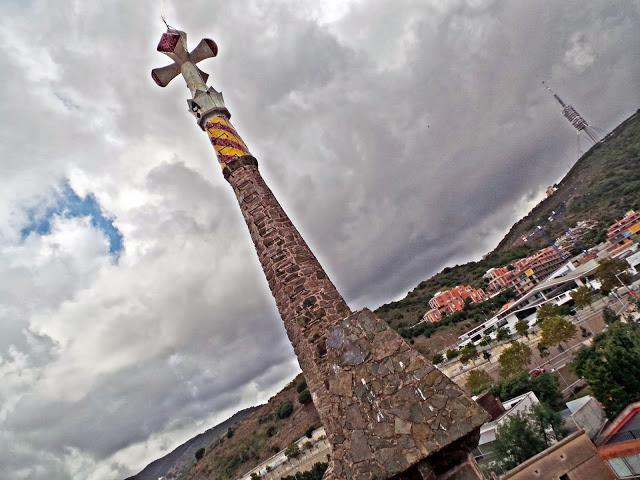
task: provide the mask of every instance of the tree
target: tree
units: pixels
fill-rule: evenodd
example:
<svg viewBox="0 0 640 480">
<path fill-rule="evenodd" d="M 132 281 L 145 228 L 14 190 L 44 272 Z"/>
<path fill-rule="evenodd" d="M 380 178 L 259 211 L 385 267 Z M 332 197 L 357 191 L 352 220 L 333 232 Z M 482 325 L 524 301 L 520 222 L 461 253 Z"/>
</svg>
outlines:
<svg viewBox="0 0 640 480">
<path fill-rule="evenodd" d="M 620 316 L 615 313 L 610 307 L 606 307 L 602 310 L 603 318 L 603 319 L 608 325 L 620 320 Z"/>
<path fill-rule="evenodd" d="M 538 429 L 544 440 L 547 449 L 552 443 L 564 437 L 567 433 L 565 429 L 563 420 L 560 414 L 552 409 L 544 403 L 539 403 L 532 408 L 530 412 L 530 417 L 536 424 Z"/>
<path fill-rule="evenodd" d="M 541 357 L 543 358 L 548 356 L 549 355 L 548 346 L 544 345 L 541 341 L 537 344 L 537 348 Z"/>
<path fill-rule="evenodd" d="M 482 353 L 483 358 L 487 361 L 490 362 L 491 354 L 489 350 L 484 350 Z"/>
<path fill-rule="evenodd" d="M 574 360 L 573 365 L 576 373 L 587 381 L 591 388 L 596 399 L 601 402 L 604 406 L 609 418 L 614 418 L 626 405 L 640 399 L 640 324 L 615 322 L 604 332 L 595 337 L 591 346 L 580 350 Z"/>
<path fill-rule="evenodd" d="M 528 337 L 529 326 L 528 322 L 522 319 L 520 319 L 515 325 L 516 332 L 521 336 L 525 336 Z"/>
<path fill-rule="evenodd" d="M 470 361 L 472 361 L 478 358 L 480 354 L 477 350 L 476 346 L 470 343 L 463 348 L 460 352 L 460 363 L 466 364 Z"/>
<path fill-rule="evenodd" d="M 479 394 L 488 389 L 492 386 L 493 380 L 491 376 L 483 369 L 476 369 L 471 371 L 468 377 L 466 384 L 467 389 L 471 394 L 475 395 Z"/>
<path fill-rule="evenodd" d="M 539 400 L 555 410 L 560 410 L 565 406 L 564 401 L 557 378 L 553 375 L 549 373 L 544 373 L 533 379 L 526 371 L 515 376 L 503 380 L 493 387 L 493 391 L 501 400 L 505 401 L 527 392 L 531 391 L 535 393 Z"/>
<path fill-rule="evenodd" d="M 284 453 L 289 459 L 291 458 L 295 458 L 299 456 L 301 452 L 299 447 L 297 443 L 296 444 L 295 442 L 290 445 L 287 448 Z"/>
<path fill-rule="evenodd" d="M 307 385 L 306 381 L 307 380 L 303 379 L 296 385 L 296 389 L 297 393 L 300 393 L 308 388 Z"/>
<path fill-rule="evenodd" d="M 497 330 L 496 336 L 496 340 L 500 342 L 501 341 L 508 340 L 511 336 L 509 329 L 505 328 L 506 327 L 502 327 Z"/>
<path fill-rule="evenodd" d="M 310 402 L 311 402 L 312 398 L 309 390 L 307 389 L 306 389 L 301 391 L 298 395 L 298 399 L 299 403 L 304 405 Z"/>
<path fill-rule="evenodd" d="M 505 423 L 498 427 L 494 445 L 496 456 L 499 460 L 497 465 L 498 469 L 501 473 L 509 470 L 520 464 L 545 449 L 545 443 L 543 435 L 534 427 L 528 415 L 524 413 L 518 413 L 511 416 Z"/>
<path fill-rule="evenodd" d="M 537 312 L 536 316 L 537 318 L 537 322 L 541 323 L 546 319 L 552 317 L 561 315 L 561 308 L 557 305 L 553 303 L 547 303 L 542 305 L 541 305 Z"/>
<path fill-rule="evenodd" d="M 574 291 L 570 293 L 570 295 L 574 302 L 577 309 L 582 309 L 586 307 L 591 305 L 593 301 L 593 291 L 589 287 L 585 286 L 581 286 Z"/>
<path fill-rule="evenodd" d="M 282 403 L 279 406 L 277 413 L 278 418 L 283 419 L 288 417 L 292 414 L 293 410 L 293 405 L 291 401 L 286 401 Z"/>
<path fill-rule="evenodd" d="M 531 356 L 531 349 L 526 345 L 516 341 L 512 341 L 510 346 L 503 350 L 499 358 L 500 370 L 500 374 L 502 378 L 509 378 L 523 372 L 528 371 L 528 366 Z"/>
<path fill-rule="evenodd" d="M 449 361 L 450 360 L 460 355 L 460 351 L 456 349 L 449 349 L 448 351 L 447 349 L 446 356 Z"/>
<path fill-rule="evenodd" d="M 203 446 L 196 451 L 194 455 L 197 463 L 204 455 L 205 451 L 205 449 Z"/>
<path fill-rule="evenodd" d="M 281 480 L 322 480 L 324 474 L 328 467 L 328 463 L 315 463 L 312 469 L 306 472 L 297 472 L 293 475 L 287 476 L 282 478 Z"/>
<path fill-rule="evenodd" d="M 541 335 L 541 343 L 547 346 L 551 346 L 560 344 L 572 338 L 576 335 L 577 330 L 574 324 L 560 316 L 547 317 L 542 323 L 541 328 L 542 337 Z"/>
<path fill-rule="evenodd" d="M 629 277 L 626 271 L 629 267 L 629 265 L 625 260 L 608 258 L 600 262 L 595 272 L 595 276 L 601 284 L 601 289 L 605 292 L 609 292 L 620 285 L 620 281 L 625 284 L 629 282 Z"/>
<path fill-rule="evenodd" d="M 432 359 L 432 363 L 435 365 L 437 365 L 441 363 L 445 360 L 444 356 L 441 353 L 435 354 Z"/>
</svg>

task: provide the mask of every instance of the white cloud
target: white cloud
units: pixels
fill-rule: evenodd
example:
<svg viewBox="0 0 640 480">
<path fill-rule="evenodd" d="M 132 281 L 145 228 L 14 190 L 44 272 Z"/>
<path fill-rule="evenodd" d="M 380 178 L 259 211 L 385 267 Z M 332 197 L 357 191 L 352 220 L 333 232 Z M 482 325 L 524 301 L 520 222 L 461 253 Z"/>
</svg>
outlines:
<svg viewBox="0 0 640 480">
<path fill-rule="evenodd" d="M 265 400 L 296 373 L 295 361 L 231 190 L 222 178 L 208 142 L 186 110 L 187 91 L 179 79 L 165 89 L 156 88 L 148 71 L 166 62 L 154 49 L 162 28 L 157 17 L 161 8 L 171 23 L 188 30 L 193 43 L 203 34 L 217 39 L 221 54 L 202 66 L 225 95 L 236 126 L 260 161 L 263 174 L 352 306 L 376 305 L 406 291 L 440 266 L 483 254 L 542 190 L 564 173 L 575 146 L 569 128 L 538 81 L 545 78 L 560 92 L 570 89 L 573 105 L 585 105 L 600 128 L 610 128 L 638 106 L 638 9 L 608 2 L 449 2 L 430 1 L 246 2 L 139 3 L 35 2 L 7 10 L 0 20 L 1 71 L 6 73 L 0 93 L 0 166 L 4 177 L 0 198 L 0 445 L 0 464 L 11 478 L 108 479 L 133 473 L 149 461 L 242 407 Z M 85 218 L 55 218 L 50 233 L 20 238 L 31 208 L 47 209 L 65 179 L 80 196 L 92 193 L 123 235 L 125 248 L 116 264 L 108 253 L 108 239 Z"/>
</svg>

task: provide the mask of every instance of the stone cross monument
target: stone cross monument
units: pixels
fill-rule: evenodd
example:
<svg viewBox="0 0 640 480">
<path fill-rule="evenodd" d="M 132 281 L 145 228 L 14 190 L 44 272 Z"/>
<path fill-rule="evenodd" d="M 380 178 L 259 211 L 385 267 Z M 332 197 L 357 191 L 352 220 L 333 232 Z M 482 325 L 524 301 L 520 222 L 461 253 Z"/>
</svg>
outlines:
<svg viewBox="0 0 640 480">
<path fill-rule="evenodd" d="M 181 73 L 192 95 L 187 104 L 198 124 L 207 134 L 216 152 L 224 177 L 233 188 L 288 335 L 302 369 L 332 448 L 332 459 L 324 479 L 394 479 L 465 480 L 482 478 L 470 453 L 477 444 L 480 427 L 489 416 L 457 386 L 410 346 L 382 320 L 369 310 L 352 312 L 261 176 L 257 162 L 232 124 L 221 93 L 206 85 L 208 75 L 196 67 L 197 62 L 217 55 L 217 46 L 212 40 L 204 39 L 189 53 L 185 33 L 168 27 L 156 49 L 169 56 L 175 63 L 152 71 L 152 77 L 162 88 Z"/>
</svg>

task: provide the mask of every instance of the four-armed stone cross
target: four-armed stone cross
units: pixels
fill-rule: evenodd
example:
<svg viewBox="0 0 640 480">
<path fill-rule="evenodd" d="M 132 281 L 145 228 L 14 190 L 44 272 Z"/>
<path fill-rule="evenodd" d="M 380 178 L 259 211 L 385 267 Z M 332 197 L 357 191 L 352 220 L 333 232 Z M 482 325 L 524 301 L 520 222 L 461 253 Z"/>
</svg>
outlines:
<svg viewBox="0 0 640 480">
<path fill-rule="evenodd" d="M 222 167 L 224 176 L 234 191 L 289 338 L 293 346 L 332 447 L 331 462 L 324 479 L 375 480 L 392 479 L 468 480 L 482 477 L 470 453 L 478 442 L 480 426 L 488 419 L 487 414 L 456 385 L 411 347 L 381 319 L 367 309 L 355 313 L 351 311 L 260 175 L 257 162 L 229 120 L 230 115 L 219 92 L 206 85 L 207 75 L 194 65 L 201 60 L 217 55 L 217 45 L 211 40 L 204 39 L 188 54 L 185 32 L 169 29 L 162 36 L 157 49 L 175 60 L 172 65 L 152 71 L 152 78 L 161 86 L 166 86 L 178 73 L 182 74 L 192 94 L 188 104 L 200 127 L 206 130 Z"/>
</svg>

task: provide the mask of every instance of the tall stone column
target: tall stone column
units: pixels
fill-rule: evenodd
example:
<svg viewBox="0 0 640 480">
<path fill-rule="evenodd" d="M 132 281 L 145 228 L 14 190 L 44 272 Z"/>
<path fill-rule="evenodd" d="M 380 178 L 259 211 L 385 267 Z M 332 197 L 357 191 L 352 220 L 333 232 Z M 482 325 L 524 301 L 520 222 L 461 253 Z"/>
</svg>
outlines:
<svg viewBox="0 0 640 480">
<path fill-rule="evenodd" d="M 186 33 L 171 29 L 162 36 L 158 49 L 172 58 L 175 63 L 152 72 L 153 79 L 162 87 L 181 72 L 193 94 L 188 107 L 213 144 L 225 178 L 233 188 L 287 333 L 303 371 L 332 449 L 332 460 L 325 479 L 466 479 L 481 478 L 469 451 L 477 445 L 480 426 L 489 416 L 458 387 L 412 348 L 383 321 L 367 309 L 355 313 L 351 311 L 261 176 L 256 161 L 233 126 L 221 94 L 205 84 L 207 75 L 195 67 L 196 61 L 216 55 L 217 49 L 213 41 L 205 39 L 190 53 L 186 48 Z"/>
</svg>

